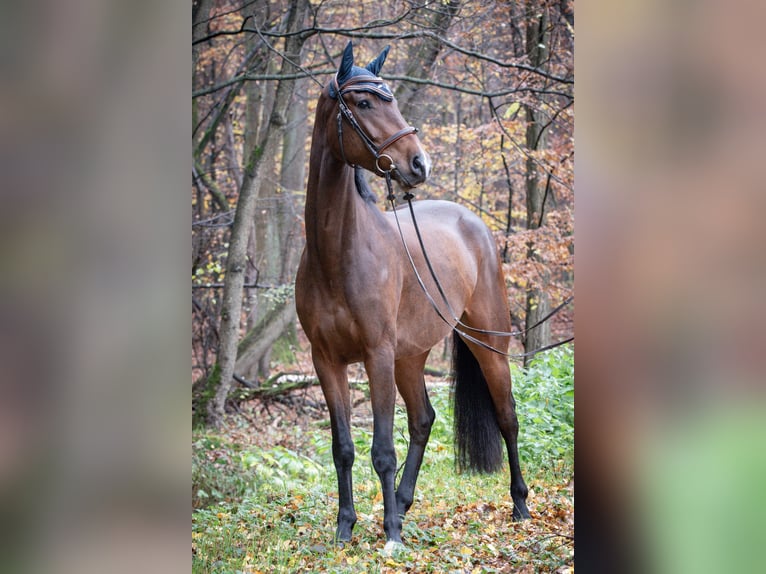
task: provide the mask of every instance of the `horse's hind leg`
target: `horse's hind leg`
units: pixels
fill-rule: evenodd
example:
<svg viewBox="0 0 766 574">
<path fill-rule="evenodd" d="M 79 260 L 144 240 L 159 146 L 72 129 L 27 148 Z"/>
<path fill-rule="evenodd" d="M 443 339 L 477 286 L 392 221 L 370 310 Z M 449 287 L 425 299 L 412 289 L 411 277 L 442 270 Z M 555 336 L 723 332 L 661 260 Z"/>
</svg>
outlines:
<svg viewBox="0 0 766 574">
<path fill-rule="evenodd" d="M 353 527 L 357 519 L 354 507 L 352 484 L 352 469 L 355 457 L 354 446 L 350 429 L 351 408 L 346 366 L 329 363 L 314 356 L 314 363 L 330 414 L 332 434 L 332 452 L 338 480 L 339 508 L 337 519 L 336 542 L 346 542 L 351 540 Z"/>
<path fill-rule="evenodd" d="M 395 367 L 396 383 L 400 394 L 406 403 L 410 441 L 403 473 L 396 492 L 396 497 L 399 515 L 404 515 L 410 507 L 414 498 L 414 490 L 435 415 L 426 391 L 423 370 L 429 353 L 427 352 L 419 356 L 397 360 Z"/>
<path fill-rule="evenodd" d="M 495 408 L 499 428 L 506 444 L 509 460 L 511 479 L 510 491 L 514 504 L 513 516 L 514 520 L 530 518 L 529 512 L 526 505 L 528 490 L 522 475 L 518 452 L 517 440 L 519 427 L 512 390 L 510 369 L 506 358 L 491 351 L 472 344 L 470 347 L 480 366 L 486 380 Z"/>
</svg>

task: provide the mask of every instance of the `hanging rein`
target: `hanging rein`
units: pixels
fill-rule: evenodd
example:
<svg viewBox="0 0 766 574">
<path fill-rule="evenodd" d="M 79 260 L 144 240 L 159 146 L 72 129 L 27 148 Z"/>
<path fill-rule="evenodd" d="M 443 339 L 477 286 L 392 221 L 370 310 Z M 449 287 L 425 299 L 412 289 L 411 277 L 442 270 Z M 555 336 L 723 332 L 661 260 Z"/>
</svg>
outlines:
<svg viewBox="0 0 766 574">
<path fill-rule="evenodd" d="M 375 167 L 385 178 L 388 193 L 387 198 L 391 205 L 399 233 L 412 269 L 421 288 L 429 302 L 440 318 L 465 339 L 501 355 L 519 358 L 530 356 L 573 341 L 574 336 L 523 354 L 509 354 L 498 349 L 465 332 L 467 330 L 481 334 L 508 337 L 526 333 L 542 324 L 572 301 L 572 295 L 533 325 L 523 330 L 510 332 L 479 329 L 465 324 L 456 315 L 445 294 L 428 257 L 412 205 L 413 194 L 407 191 L 402 198 L 407 201 L 418 241 L 430 274 L 436 285 L 442 300 L 451 316 L 452 321 L 444 315 L 426 286 L 417 268 L 405 240 L 398 216 L 395 203 L 396 197 L 393 191 L 392 172 L 398 171 L 390 155 L 383 153 L 385 149 L 404 137 L 418 133 L 417 127 L 408 126 L 398 131 L 386 139 L 379 147 L 362 128 L 342 96 L 352 91 L 366 91 L 374 93 L 386 101 L 391 101 L 394 97 L 383 88 L 384 80 L 378 77 L 364 76 L 355 76 L 339 87 L 336 75 L 333 81 L 338 103 L 337 130 L 340 150 L 344 163 L 353 167 L 357 167 L 348 161 L 345 154 L 343 140 L 343 119 L 345 118 L 360 138 L 375 159 Z M 381 165 L 381 159 L 386 162 L 387 166 Z M 399 171 L 400 177 L 404 177 Z"/>
</svg>

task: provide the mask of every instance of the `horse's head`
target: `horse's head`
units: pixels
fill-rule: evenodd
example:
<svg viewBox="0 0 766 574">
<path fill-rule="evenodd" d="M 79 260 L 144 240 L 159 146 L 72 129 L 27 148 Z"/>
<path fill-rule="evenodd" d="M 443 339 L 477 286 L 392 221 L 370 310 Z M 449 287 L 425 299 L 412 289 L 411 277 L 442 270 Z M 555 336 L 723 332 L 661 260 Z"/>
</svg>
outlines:
<svg viewBox="0 0 766 574">
<path fill-rule="evenodd" d="M 406 123 L 399 110 L 393 94 L 382 78 L 377 76 L 389 51 L 388 46 L 371 62 L 364 68 L 354 66 L 352 42 L 348 42 L 344 51 L 341 64 L 334 78 L 323 91 L 320 109 L 326 109 L 325 130 L 328 144 L 337 158 L 348 164 L 360 166 L 381 176 L 389 171 L 394 179 L 407 188 L 412 188 L 424 182 L 429 175 L 431 164 L 429 156 L 423 149 L 415 129 Z"/>
</svg>

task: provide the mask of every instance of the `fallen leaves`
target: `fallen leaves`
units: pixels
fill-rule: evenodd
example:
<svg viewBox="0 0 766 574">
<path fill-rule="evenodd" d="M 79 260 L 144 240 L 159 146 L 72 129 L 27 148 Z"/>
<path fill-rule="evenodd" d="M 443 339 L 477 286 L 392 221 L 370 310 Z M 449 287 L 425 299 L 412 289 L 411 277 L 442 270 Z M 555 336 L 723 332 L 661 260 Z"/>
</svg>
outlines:
<svg viewBox="0 0 766 574">
<path fill-rule="evenodd" d="M 444 437 L 434 436 L 418 482 L 415 502 L 406 516 L 402 536 L 405 546 L 386 556 L 380 485 L 365 453 L 354 468 L 354 490 L 358 520 L 352 541 L 340 548 L 331 542 L 337 509 L 337 486 L 328 453 L 324 455 L 328 467 L 310 484 L 301 479 L 285 482 L 289 488 L 272 481 L 260 482 L 257 489 L 194 513 L 192 542 L 194 563 L 202 566 L 196 571 L 287 572 L 380 572 L 388 574 L 434 572 L 470 574 L 477 572 L 542 572 L 570 574 L 574 565 L 573 520 L 574 487 L 570 475 L 527 476 L 530 494 L 528 499 L 532 520 L 512 522 L 513 503 L 509 495 L 507 472 L 488 476 L 454 475 L 450 457 L 441 456 L 434 446 L 450 444 Z M 265 412 L 259 412 L 257 428 L 232 427 L 211 445 L 216 460 L 230 459 L 235 462 L 243 458 L 237 449 L 251 449 L 248 445 L 271 441 L 278 455 L 288 445 L 301 456 L 282 456 L 286 471 L 291 463 L 313 467 L 316 463 L 302 459 L 329 447 L 328 429 L 313 430 L 311 421 L 302 420 L 302 425 L 274 427 Z M 263 466 L 247 466 L 247 471 L 263 475 Z M 272 416 L 279 410 L 272 405 Z"/>
<path fill-rule="evenodd" d="M 556 572 L 562 567 L 573 564 L 573 498 L 567 499 L 556 489 L 543 484 L 537 484 L 536 508 L 542 509 L 541 513 L 532 510 L 533 519 L 522 522 L 511 522 L 513 504 L 510 499 L 497 502 L 472 502 L 440 510 L 438 503 L 430 504 L 424 499 L 413 515 L 408 515 L 407 520 L 417 520 L 417 530 L 411 529 L 414 540 L 404 542 L 418 548 L 437 542 L 431 553 L 421 553 L 421 559 L 430 559 L 436 564 L 461 565 L 461 572 L 471 572 L 478 566 L 482 572 Z M 433 540 L 433 533 L 444 533 L 439 542 Z M 554 501 L 557 506 L 549 512 L 547 505 Z"/>
</svg>

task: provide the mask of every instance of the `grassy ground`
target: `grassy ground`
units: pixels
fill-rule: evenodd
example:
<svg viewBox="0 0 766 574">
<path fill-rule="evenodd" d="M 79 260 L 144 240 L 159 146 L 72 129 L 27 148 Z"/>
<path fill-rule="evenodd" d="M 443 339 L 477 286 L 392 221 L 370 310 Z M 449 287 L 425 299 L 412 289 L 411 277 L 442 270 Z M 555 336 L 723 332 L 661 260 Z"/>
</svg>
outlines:
<svg viewBox="0 0 766 574">
<path fill-rule="evenodd" d="M 341 549 L 332 544 L 337 508 L 337 490 L 326 411 L 317 388 L 306 389 L 269 403 L 252 402 L 220 432 L 194 431 L 192 547 L 194 572 L 568 572 L 573 566 L 573 362 L 571 348 L 549 354 L 525 373 L 515 371 L 514 385 L 521 425 L 520 448 L 526 480 L 530 488 L 528 503 L 533 520 L 513 524 L 508 472 L 491 475 L 459 475 L 454 472 L 448 385 L 436 382 L 428 385 L 437 416 L 416 490 L 416 499 L 404 522 L 403 539 L 407 549 L 392 556 L 383 556 L 382 501 L 378 480 L 370 463 L 371 419 L 363 391 L 355 391 L 354 434 L 357 456 L 354 468 L 354 491 L 358 519 L 352 543 Z M 401 463 L 406 451 L 406 417 L 402 408 L 396 410 L 397 453 Z"/>
</svg>

